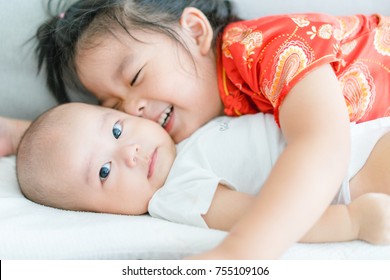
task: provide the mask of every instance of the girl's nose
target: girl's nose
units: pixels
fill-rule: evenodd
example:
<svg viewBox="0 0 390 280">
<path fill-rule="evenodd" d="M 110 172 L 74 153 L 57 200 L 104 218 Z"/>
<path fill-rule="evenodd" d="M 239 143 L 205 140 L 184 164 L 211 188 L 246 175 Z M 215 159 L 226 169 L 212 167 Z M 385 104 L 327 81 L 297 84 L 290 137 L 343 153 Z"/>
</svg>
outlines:
<svg viewBox="0 0 390 280">
<path fill-rule="evenodd" d="M 128 99 L 123 102 L 123 111 L 134 116 L 143 117 L 144 111 L 146 107 L 147 103 L 148 102 L 144 99 L 130 100 Z"/>
</svg>

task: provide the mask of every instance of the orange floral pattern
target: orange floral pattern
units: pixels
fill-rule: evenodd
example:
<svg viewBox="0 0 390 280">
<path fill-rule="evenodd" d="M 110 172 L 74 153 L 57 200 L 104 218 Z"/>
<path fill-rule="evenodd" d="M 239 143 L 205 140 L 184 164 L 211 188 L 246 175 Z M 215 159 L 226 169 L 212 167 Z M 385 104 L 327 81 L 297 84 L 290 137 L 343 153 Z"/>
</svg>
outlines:
<svg viewBox="0 0 390 280">
<path fill-rule="evenodd" d="M 338 22 L 338 24 L 334 32 L 334 37 L 339 41 L 347 39 L 355 34 L 361 25 L 360 21 L 358 16 L 345 16 L 341 17 L 335 17 Z"/>
<path fill-rule="evenodd" d="M 351 121 L 360 122 L 390 115 L 390 17 L 375 15 L 370 16 L 358 15 L 337 17 L 321 14 L 300 14 L 272 16 L 229 24 L 224 32 L 220 46 L 218 69 L 219 85 L 222 99 L 225 106 L 225 113 L 229 115 L 238 115 L 258 112 L 273 113 L 278 122 L 278 110 L 285 97 L 294 85 L 313 69 L 325 64 L 331 64 L 339 80 L 347 105 Z"/>
<path fill-rule="evenodd" d="M 351 120 L 359 120 L 363 117 L 365 113 L 370 111 L 372 105 L 375 98 L 375 85 L 372 77 L 367 66 L 361 62 L 353 64 L 345 71 L 339 76 L 339 80 L 343 91 Z"/>
<path fill-rule="evenodd" d="M 386 56 L 390 56 L 390 18 L 388 17 L 380 17 L 381 20 L 379 25 L 376 31 L 374 43 L 375 48 L 381 55 Z"/>
<path fill-rule="evenodd" d="M 276 56 L 278 58 L 272 68 L 275 69 L 275 74 L 272 81 L 264 80 L 262 88 L 263 88 L 265 94 L 272 104 L 275 107 L 280 97 L 280 93 L 282 92 L 284 84 L 289 84 L 291 80 L 293 80 L 295 76 L 308 66 L 313 60 L 313 54 L 307 49 L 302 45 L 300 46 L 299 42 L 294 42 L 294 43 L 282 49 L 278 52 Z"/>
</svg>

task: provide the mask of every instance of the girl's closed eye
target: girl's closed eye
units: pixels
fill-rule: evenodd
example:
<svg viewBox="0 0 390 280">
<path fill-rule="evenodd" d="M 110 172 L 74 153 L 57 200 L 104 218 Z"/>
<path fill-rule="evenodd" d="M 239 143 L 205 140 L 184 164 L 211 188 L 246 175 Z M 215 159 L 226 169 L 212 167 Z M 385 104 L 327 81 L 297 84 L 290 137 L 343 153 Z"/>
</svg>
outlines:
<svg viewBox="0 0 390 280">
<path fill-rule="evenodd" d="M 130 83 L 131 86 L 134 86 L 137 81 L 138 78 L 143 68 L 143 66 L 136 74 Z"/>
</svg>

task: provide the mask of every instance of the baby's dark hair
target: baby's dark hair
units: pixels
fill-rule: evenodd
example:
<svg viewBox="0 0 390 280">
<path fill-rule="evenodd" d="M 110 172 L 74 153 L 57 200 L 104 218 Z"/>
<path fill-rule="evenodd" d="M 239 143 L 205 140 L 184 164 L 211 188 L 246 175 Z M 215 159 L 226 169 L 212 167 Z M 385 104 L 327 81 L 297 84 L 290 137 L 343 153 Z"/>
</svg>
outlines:
<svg viewBox="0 0 390 280">
<path fill-rule="evenodd" d="M 232 3 L 226 0 L 105 0 L 79 0 L 64 11 L 60 11 L 40 27 L 37 32 L 38 45 L 36 49 L 38 60 L 38 72 L 45 64 L 47 75 L 47 85 L 50 91 L 59 103 L 65 103 L 70 101 L 67 89 L 70 88 L 80 92 L 88 93 L 81 83 L 78 77 L 75 62 L 75 56 L 78 48 L 93 48 L 93 37 L 111 33 L 120 28 L 135 39 L 131 34 L 131 30 L 147 30 L 164 34 L 176 41 L 186 49 L 185 45 L 173 27 L 178 24 L 183 11 L 187 7 L 195 7 L 202 11 L 209 20 L 214 32 L 214 44 L 225 26 L 230 23 L 239 19 L 234 13 Z M 53 1 L 48 0 L 49 10 Z"/>
</svg>

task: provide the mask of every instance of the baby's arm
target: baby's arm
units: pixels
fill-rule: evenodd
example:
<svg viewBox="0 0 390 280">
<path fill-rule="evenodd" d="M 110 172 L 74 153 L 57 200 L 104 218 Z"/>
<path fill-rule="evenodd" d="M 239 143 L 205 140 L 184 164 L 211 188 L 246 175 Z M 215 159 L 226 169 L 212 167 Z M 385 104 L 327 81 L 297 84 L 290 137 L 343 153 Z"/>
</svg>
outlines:
<svg viewBox="0 0 390 280">
<path fill-rule="evenodd" d="M 325 212 L 313 227 L 301 240 L 303 242 L 332 242 L 347 241 L 359 239 L 375 244 L 390 244 L 390 196 L 386 194 L 372 193 L 368 193 L 357 198 L 348 205 L 331 205 Z"/>
<path fill-rule="evenodd" d="M 30 121 L 22 120 L 0 117 L 0 157 L 15 154 L 21 138 L 24 133 L 31 123 Z"/>
</svg>

